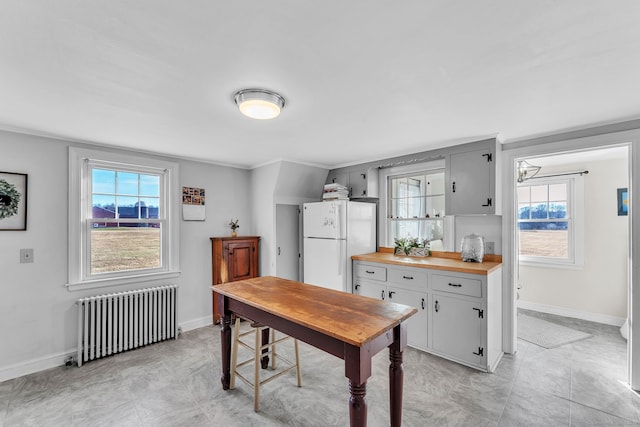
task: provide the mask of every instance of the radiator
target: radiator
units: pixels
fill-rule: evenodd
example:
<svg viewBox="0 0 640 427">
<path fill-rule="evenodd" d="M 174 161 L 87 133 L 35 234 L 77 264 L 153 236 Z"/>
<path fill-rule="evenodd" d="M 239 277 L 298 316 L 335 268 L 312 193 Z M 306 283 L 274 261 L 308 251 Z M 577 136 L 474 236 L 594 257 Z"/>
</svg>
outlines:
<svg viewBox="0 0 640 427">
<path fill-rule="evenodd" d="M 177 284 L 88 297 L 77 300 L 78 310 L 78 340 L 77 363 L 80 367 L 85 362 L 173 338 L 177 339 Z"/>
</svg>

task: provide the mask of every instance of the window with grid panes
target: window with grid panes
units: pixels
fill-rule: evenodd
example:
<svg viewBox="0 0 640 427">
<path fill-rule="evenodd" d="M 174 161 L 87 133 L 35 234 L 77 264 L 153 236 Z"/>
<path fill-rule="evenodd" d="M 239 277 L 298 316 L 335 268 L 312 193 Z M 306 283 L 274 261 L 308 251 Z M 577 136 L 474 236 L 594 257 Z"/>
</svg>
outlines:
<svg viewBox="0 0 640 427">
<path fill-rule="evenodd" d="M 571 178 L 559 179 L 548 178 L 531 180 L 518 184 L 517 193 L 518 212 L 517 216 L 519 249 L 520 260 L 524 262 L 574 265 L 581 261 L 577 256 L 581 251 L 576 251 L 578 232 L 576 225 L 576 206 L 581 206 L 576 201 L 575 179 Z"/>
<path fill-rule="evenodd" d="M 411 237 L 422 240 L 426 239 L 430 241 L 444 238 L 444 223 L 443 219 L 445 198 L 444 193 L 444 171 L 440 170 L 393 176 L 388 177 L 388 229 L 389 243 L 392 247 L 395 238 Z"/>
</svg>

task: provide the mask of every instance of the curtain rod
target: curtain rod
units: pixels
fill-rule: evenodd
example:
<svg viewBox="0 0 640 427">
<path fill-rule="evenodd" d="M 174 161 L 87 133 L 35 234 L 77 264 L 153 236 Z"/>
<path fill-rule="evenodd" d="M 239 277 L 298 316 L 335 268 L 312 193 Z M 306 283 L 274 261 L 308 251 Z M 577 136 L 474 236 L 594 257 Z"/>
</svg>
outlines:
<svg viewBox="0 0 640 427">
<path fill-rule="evenodd" d="M 583 171 L 571 172 L 567 173 L 553 174 L 550 175 L 536 176 L 527 179 L 527 180 L 544 178 L 553 177 L 563 176 L 574 175 L 578 175 L 582 176 L 583 174 L 587 174 L 589 173 L 588 169 Z"/>
</svg>

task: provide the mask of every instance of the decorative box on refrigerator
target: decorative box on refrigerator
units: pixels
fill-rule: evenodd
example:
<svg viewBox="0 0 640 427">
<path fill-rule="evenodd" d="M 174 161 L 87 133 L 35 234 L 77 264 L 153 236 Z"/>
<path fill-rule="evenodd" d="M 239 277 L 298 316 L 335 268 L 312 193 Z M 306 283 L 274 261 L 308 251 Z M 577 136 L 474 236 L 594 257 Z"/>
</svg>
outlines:
<svg viewBox="0 0 640 427">
<path fill-rule="evenodd" d="M 303 209 L 304 266 L 304 282 L 331 289 L 352 293 L 352 267 L 351 256 L 359 254 L 376 252 L 376 205 L 372 203 L 339 200 L 341 201 L 305 203 Z"/>
</svg>

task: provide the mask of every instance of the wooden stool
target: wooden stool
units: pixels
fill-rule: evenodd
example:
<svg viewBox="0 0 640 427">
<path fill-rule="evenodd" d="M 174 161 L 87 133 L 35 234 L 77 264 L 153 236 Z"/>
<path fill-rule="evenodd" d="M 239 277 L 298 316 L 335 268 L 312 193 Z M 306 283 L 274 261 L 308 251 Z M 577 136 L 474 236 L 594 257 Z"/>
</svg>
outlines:
<svg viewBox="0 0 640 427">
<path fill-rule="evenodd" d="M 235 377 L 237 376 L 254 389 L 254 411 L 259 412 L 259 390 L 260 386 L 294 369 L 297 371 L 297 386 L 301 388 L 301 371 L 299 360 L 298 340 L 294 338 L 295 362 L 294 363 L 276 353 L 276 345 L 287 340 L 292 339 L 289 335 L 276 340 L 275 330 L 266 326 L 252 322 L 251 325 L 252 330 L 241 333 L 239 332 L 241 319 L 236 317 L 235 325 L 233 331 L 231 355 L 230 389 L 235 389 Z M 266 355 L 267 358 L 270 354 L 271 369 L 275 371 L 277 364 L 276 360 L 279 359 L 289 366 L 280 372 L 271 376 L 264 380 L 260 380 L 260 374 L 261 362 Z M 252 362 L 254 363 L 254 379 L 251 381 L 238 372 L 236 369 Z M 254 352 L 254 357 L 240 362 L 237 361 L 238 355 L 238 344 Z M 261 341 L 262 331 L 268 328 L 271 330 L 269 342 L 263 345 Z M 253 346 L 240 339 L 253 333 L 256 337 Z"/>
</svg>

